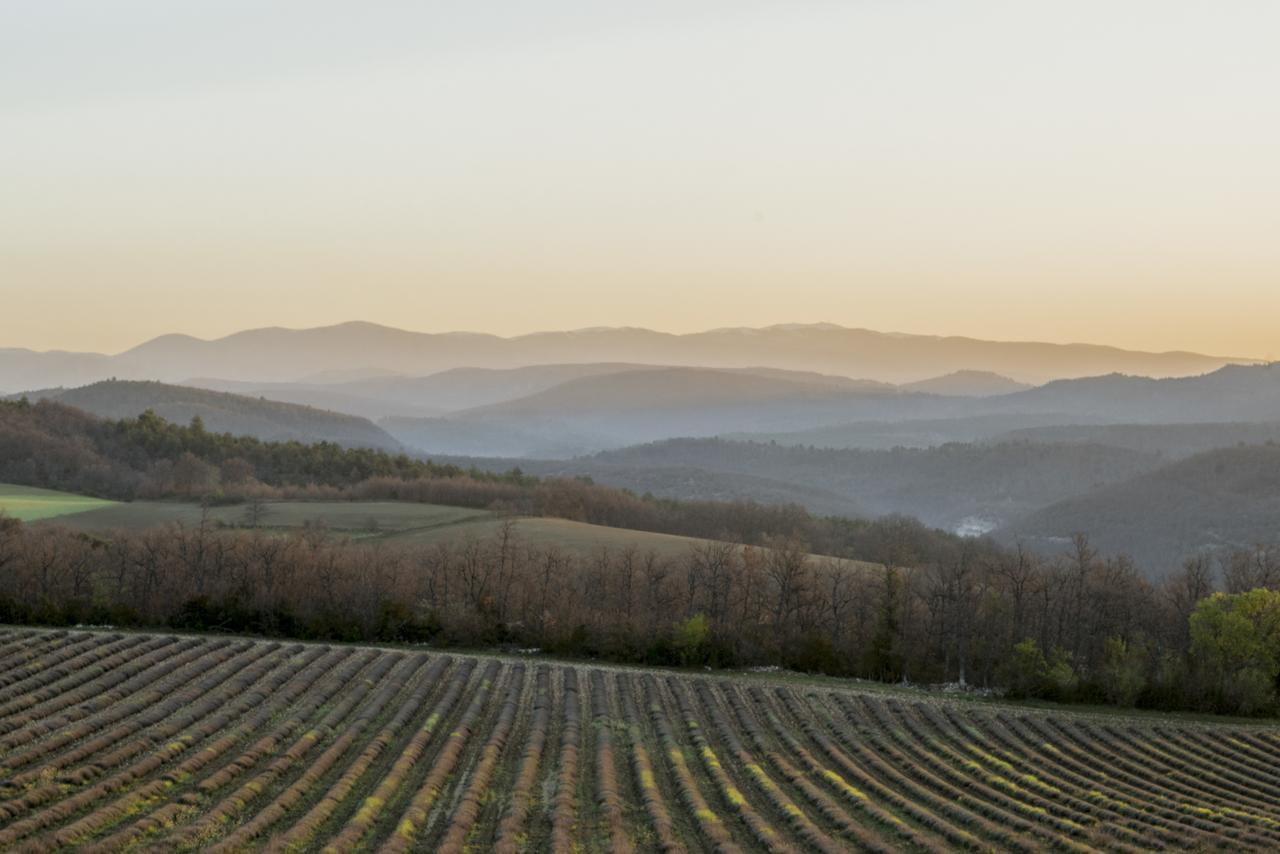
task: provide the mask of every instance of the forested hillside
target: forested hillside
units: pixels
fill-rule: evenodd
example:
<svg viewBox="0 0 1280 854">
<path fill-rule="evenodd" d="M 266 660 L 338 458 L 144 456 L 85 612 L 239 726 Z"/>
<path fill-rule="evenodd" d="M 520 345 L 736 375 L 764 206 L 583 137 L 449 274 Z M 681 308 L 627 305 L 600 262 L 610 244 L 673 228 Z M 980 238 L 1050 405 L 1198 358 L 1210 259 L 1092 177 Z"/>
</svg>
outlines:
<svg viewBox="0 0 1280 854">
<path fill-rule="evenodd" d="M 1070 424 L 1029 427 L 1010 431 L 997 437 L 997 441 L 1069 442 L 1098 444 L 1149 452 L 1156 452 L 1174 460 L 1197 453 L 1240 445 L 1257 445 L 1280 441 L 1280 420 L 1256 422 L 1216 422 L 1177 424 L 1118 424 L 1096 425 Z"/>
<path fill-rule="evenodd" d="M 22 401 L 0 401 L 0 481 L 128 499 L 140 495 L 173 495 L 195 497 L 260 483 L 269 486 L 350 485 L 375 476 L 416 477 L 446 470 L 407 457 L 369 449 L 346 449 L 335 443 L 265 442 L 253 437 L 216 433 L 207 429 L 198 417 L 187 424 L 172 424 L 149 410 L 134 418 L 107 420 L 52 400 Z"/>
<path fill-rule="evenodd" d="M 684 468 L 757 477 L 819 489 L 854 501 L 871 514 L 902 513 L 915 516 L 927 523 L 950 529 L 973 517 L 993 524 L 1012 519 L 1059 500 L 1084 493 L 1158 467 L 1161 461 L 1157 455 L 1091 444 L 1040 444 L 1012 442 L 988 445 L 951 444 L 929 449 L 897 449 L 877 451 L 791 447 L 755 442 L 738 442 L 715 439 L 679 439 L 632 447 L 564 464 L 564 471 L 580 471 L 604 482 L 630 487 L 634 472 L 659 468 L 674 472 Z"/>
<path fill-rule="evenodd" d="M 1051 382 L 1039 387 L 998 398 L 1001 409 L 1008 412 L 1058 412 L 1066 416 L 1061 423 L 1076 423 L 1076 419 L 1097 416 L 1115 422 L 1148 423 L 1183 423 L 1208 421 L 1253 421 L 1274 419 L 1280 416 L 1280 363 L 1246 365 L 1230 365 L 1204 375 L 1160 378 L 1119 374 Z"/>
<path fill-rule="evenodd" d="M 29 400 L 50 399 L 107 418 L 118 419 L 135 417 L 148 410 L 172 422 L 185 424 L 198 416 L 209 431 L 256 437 L 268 441 L 332 442 L 346 447 L 400 450 L 399 443 L 383 430 L 365 418 L 267 399 L 154 382 L 110 380 L 72 389 L 52 389 L 26 393 Z"/>
<path fill-rule="evenodd" d="M 1087 531 L 1096 544 L 1109 551 L 1125 551 L 1147 567 L 1172 566 L 1189 555 L 1204 551 L 1217 555 L 1233 549 L 1248 549 L 1259 543 L 1272 543 L 1280 539 L 1280 444 L 1226 448 L 1201 454 L 1094 492 L 1048 506 L 998 532 L 1005 539 L 1021 538 L 1034 548 L 1050 551 L 1069 541 L 1072 532 Z"/>
</svg>

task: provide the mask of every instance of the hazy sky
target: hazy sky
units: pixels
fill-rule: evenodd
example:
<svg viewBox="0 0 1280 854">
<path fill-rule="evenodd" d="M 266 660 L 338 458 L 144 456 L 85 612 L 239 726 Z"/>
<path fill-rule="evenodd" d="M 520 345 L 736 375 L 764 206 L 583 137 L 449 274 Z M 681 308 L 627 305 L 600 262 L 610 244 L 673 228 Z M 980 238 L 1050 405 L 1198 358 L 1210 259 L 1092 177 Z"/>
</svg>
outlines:
<svg viewBox="0 0 1280 854">
<path fill-rule="evenodd" d="M 358 318 L 427 331 L 470 329 L 506 334 L 593 325 L 640 325 L 675 331 L 796 321 L 1009 339 L 1077 340 L 1280 359 L 1280 4 L 1272 0 L 1045 2 L 810 1 L 338 2 L 331 0 L 0 0 L 0 345 L 116 351 L 169 330 L 211 336 L 260 325 L 310 326 Z"/>
</svg>

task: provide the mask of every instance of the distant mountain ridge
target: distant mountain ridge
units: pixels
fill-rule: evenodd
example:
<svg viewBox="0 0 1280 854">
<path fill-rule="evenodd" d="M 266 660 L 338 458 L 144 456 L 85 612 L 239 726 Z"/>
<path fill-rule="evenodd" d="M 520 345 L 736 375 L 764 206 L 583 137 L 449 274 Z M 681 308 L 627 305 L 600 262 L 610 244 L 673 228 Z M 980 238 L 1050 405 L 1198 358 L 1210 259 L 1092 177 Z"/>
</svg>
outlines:
<svg viewBox="0 0 1280 854">
<path fill-rule="evenodd" d="M 943 395 L 970 397 L 988 397 L 1032 389 L 1032 384 L 1018 382 L 1000 374 L 987 371 L 959 370 L 946 375 L 901 385 L 902 390 Z"/>
<path fill-rule="evenodd" d="M 1148 353 L 1100 345 L 986 341 L 970 338 L 887 333 L 822 324 L 783 324 L 762 328 L 727 328 L 687 334 L 673 334 L 628 327 L 542 332 L 508 338 L 480 333 L 419 333 L 363 322 L 307 329 L 266 328 L 247 330 L 210 341 L 180 334 L 163 335 L 117 355 L 0 349 L 0 388 L 15 389 L 78 385 L 111 377 L 179 382 L 195 376 L 257 382 L 290 382 L 331 371 L 386 371 L 419 376 L 459 367 L 502 368 L 549 364 L 615 362 L 731 368 L 758 366 L 858 377 L 896 383 L 919 381 L 961 369 L 997 373 L 1022 383 L 1119 372 L 1159 377 L 1201 373 L 1248 359 L 1182 352 Z"/>
</svg>

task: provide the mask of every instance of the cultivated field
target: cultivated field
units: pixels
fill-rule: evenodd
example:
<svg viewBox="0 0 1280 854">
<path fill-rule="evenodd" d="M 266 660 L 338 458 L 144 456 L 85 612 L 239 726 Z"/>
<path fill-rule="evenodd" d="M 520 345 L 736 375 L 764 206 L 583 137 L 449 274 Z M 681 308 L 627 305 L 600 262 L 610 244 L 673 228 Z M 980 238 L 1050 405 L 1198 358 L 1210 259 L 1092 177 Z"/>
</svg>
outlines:
<svg viewBox="0 0 1280 854">
<path fill-rule="evenodd" d="M 8 484 L 0 484 L 0 511 L 12 517 L 27 521 L 64 516 L 113 506 L 115 502 L 65 492 Z"/>
<path fill-rule="evenodd" d="M 1274 850 L 1280 847 L 1280 732 L 1271 727 L 1074 715 L 754 679 L 717 678 L 411 651 L 161 635 L 0 630 L 0 850 L 239 850 L 645 851 L 660 850 Z"/>
</svg>

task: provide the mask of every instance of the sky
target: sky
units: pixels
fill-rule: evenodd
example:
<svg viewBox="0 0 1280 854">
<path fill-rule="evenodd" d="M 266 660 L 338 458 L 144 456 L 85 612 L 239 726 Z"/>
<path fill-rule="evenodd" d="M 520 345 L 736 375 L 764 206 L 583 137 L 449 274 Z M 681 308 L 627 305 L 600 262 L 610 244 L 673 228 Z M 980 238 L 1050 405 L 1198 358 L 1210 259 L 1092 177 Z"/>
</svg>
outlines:
<svg viewBox="0 0 1280 854">
<path fill-rule="evenodd" d="M 1080 341 L 1280 359 L 1280 107 L 1280 5 L 1272 0 L 1083 0 L 1069 3 L 901 0 L 818 0 L 342 2 L 331 0 L 0 0 L 0 346 L 115 352 L 168 331 L 213 337 L 261 325 L 304 327 L 361 319 L 421 331 L 475 330 L 501 334 L 622 324 L 682 332 L 725 326 L 819 321 L 893 331 L 1017 340 Z"/>
</svg>

